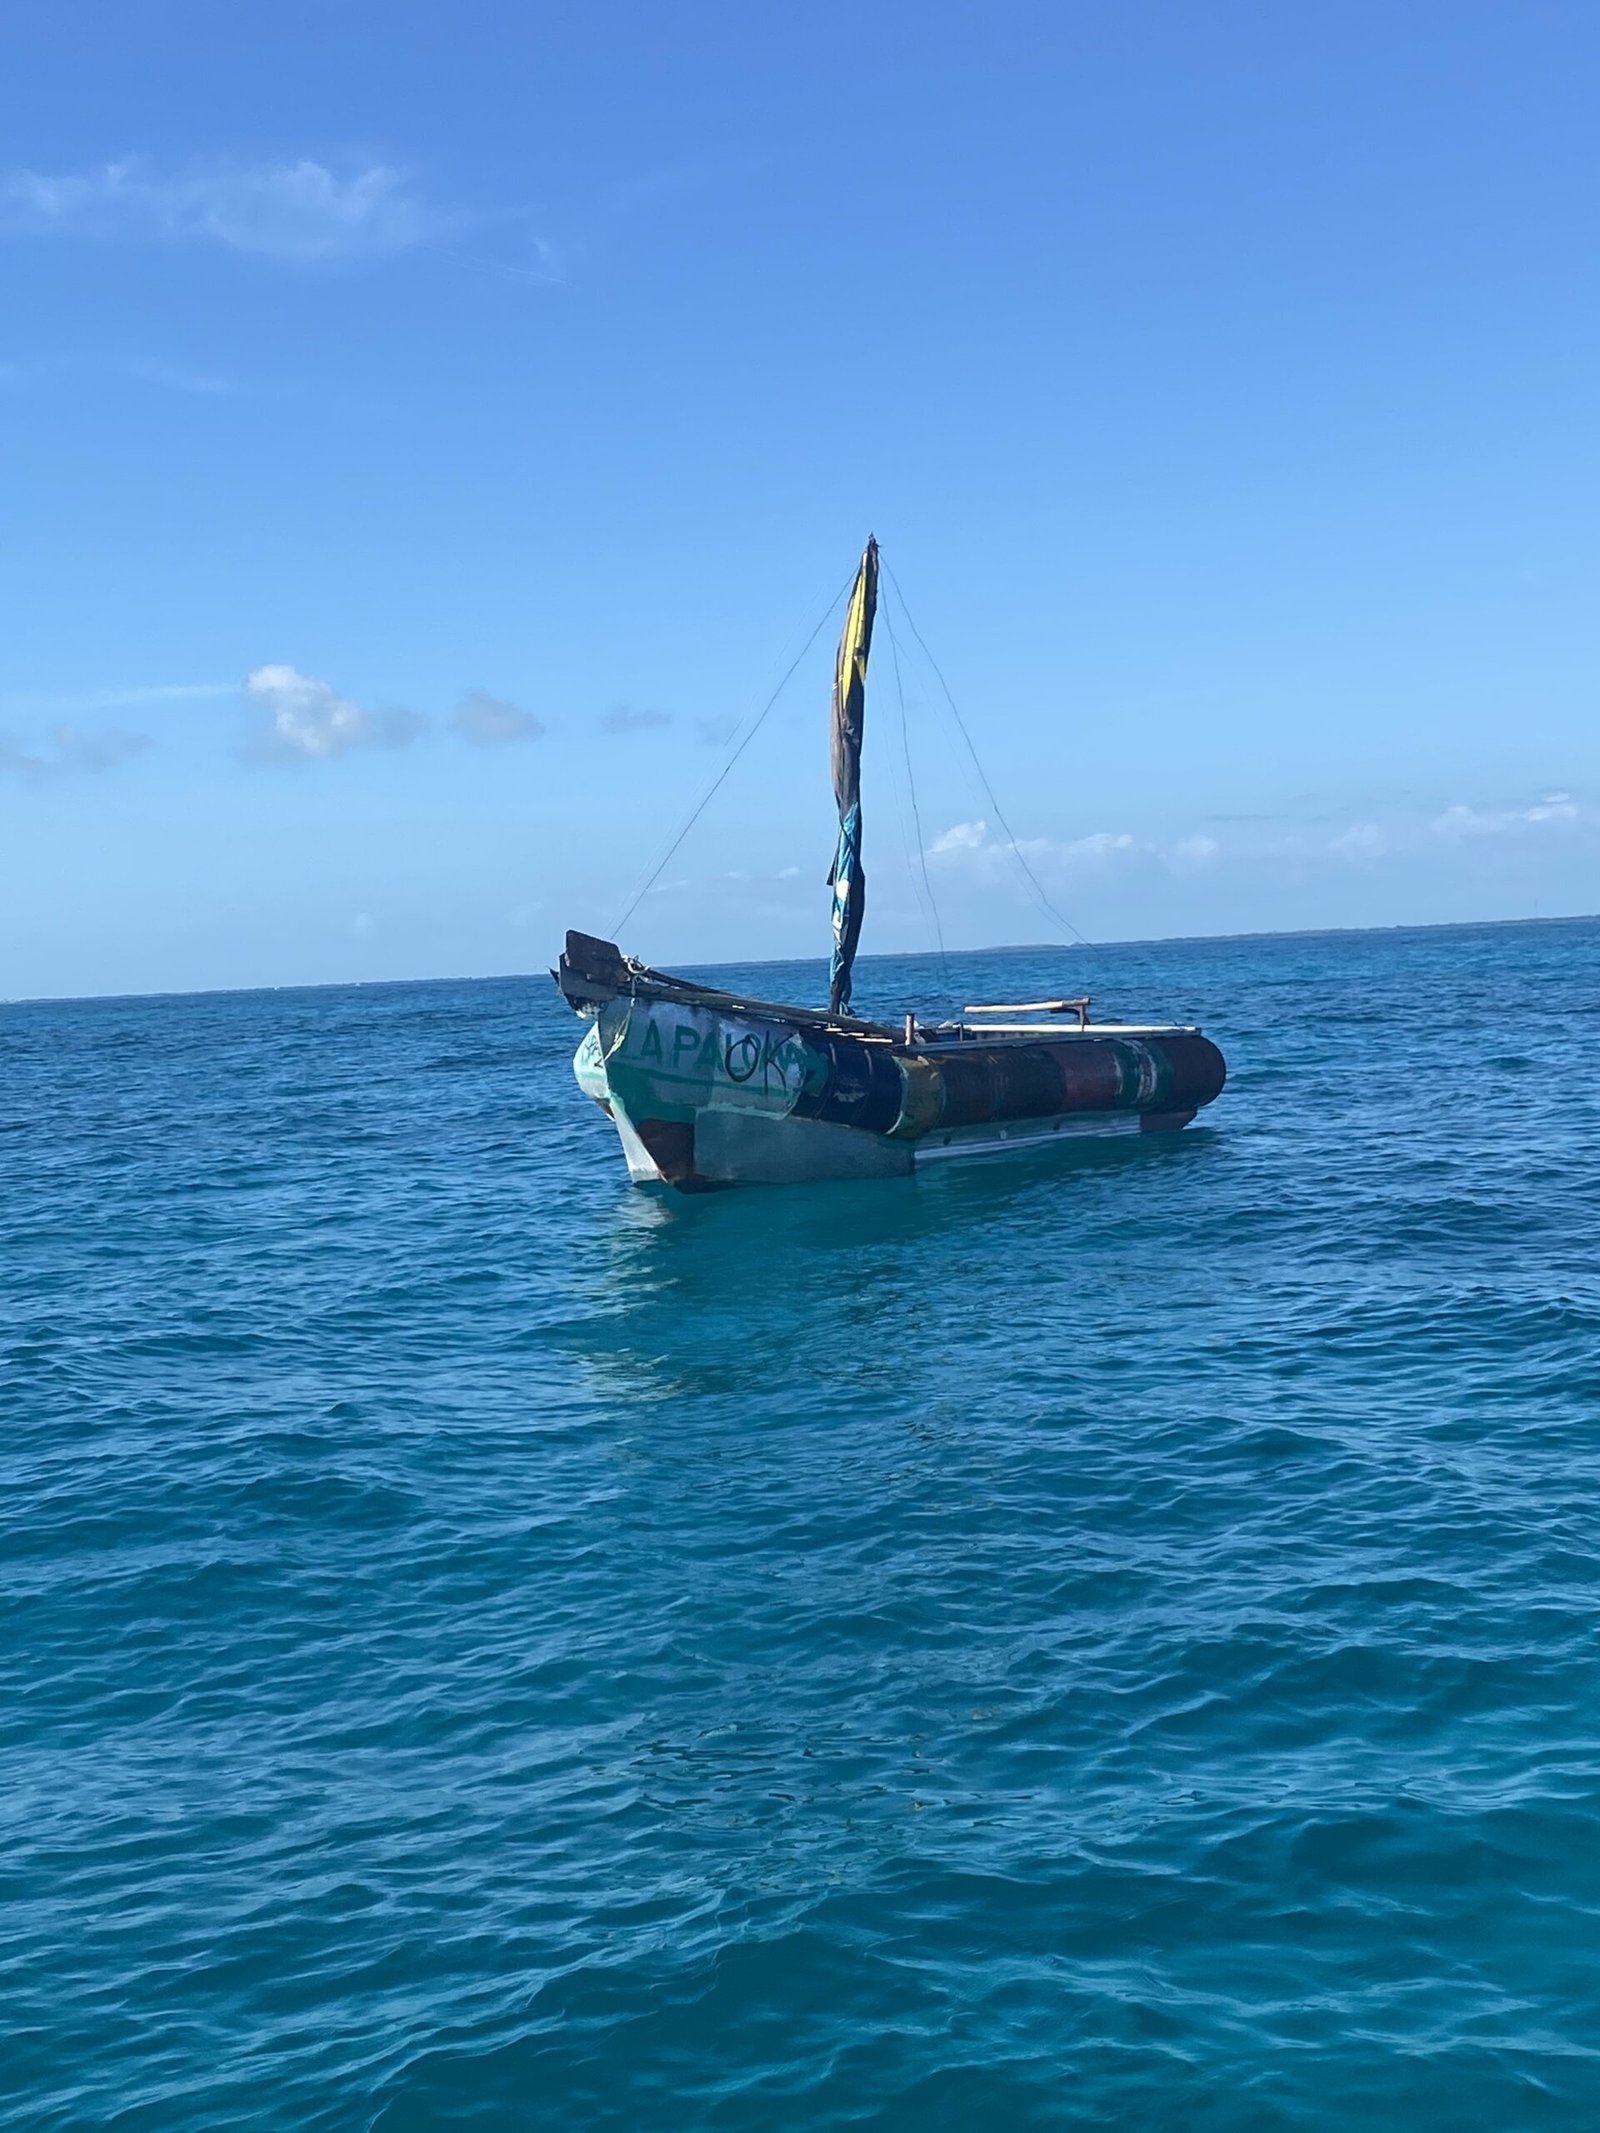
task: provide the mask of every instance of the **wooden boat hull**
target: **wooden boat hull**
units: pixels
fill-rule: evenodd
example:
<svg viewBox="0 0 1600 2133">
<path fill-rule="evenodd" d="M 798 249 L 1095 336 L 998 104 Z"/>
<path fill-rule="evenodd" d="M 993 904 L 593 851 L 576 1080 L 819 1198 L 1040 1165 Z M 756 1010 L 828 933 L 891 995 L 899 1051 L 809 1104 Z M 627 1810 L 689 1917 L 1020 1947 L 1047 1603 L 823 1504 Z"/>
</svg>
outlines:
<svg viewBox="0 0 1600 2133">
<path fill-rule="evenodd" d="M 625 990 L 589 980 L 574 1003 L 594 1018 L 573 1062 L 580 1085 L 613 1118 L 633 1178 L 693 1192 L 733 1185 L 909 1175 L 918 1166 L 1085 1137 L 1177 1130 L 1221 1091 L 1226 1071 L 1220 1050 L 1197 1030 L 1089 1029 L 1001 1036 L 955 1031 L 906 1042 L 887 1029 L 752 1003 L 629 967 L 636 980 Z"/>
</svg>

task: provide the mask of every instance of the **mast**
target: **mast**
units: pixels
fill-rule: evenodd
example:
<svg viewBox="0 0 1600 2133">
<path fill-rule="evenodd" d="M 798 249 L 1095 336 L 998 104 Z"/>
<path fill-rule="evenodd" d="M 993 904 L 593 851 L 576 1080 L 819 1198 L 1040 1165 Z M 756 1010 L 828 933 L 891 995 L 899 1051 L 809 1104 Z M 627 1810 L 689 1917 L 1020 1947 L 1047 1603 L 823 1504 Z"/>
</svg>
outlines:
<svg viewBox="0 0 1600 2133">
<path fill-rule="evenodd" d="M 829 1009 L 833 1014 L 848 1012 L 851 1002 L 853 965 L 864 915 L 865 881 L 861 858 L 860 768 L 864 726 L 865 684 L 877 598 L 878 546 L 869 536 L 851 592 L 837 654 L 831 718 L 832 778 L 839 819 L 838 845 L 829 878 L 833 890 Z"/>
</svg>

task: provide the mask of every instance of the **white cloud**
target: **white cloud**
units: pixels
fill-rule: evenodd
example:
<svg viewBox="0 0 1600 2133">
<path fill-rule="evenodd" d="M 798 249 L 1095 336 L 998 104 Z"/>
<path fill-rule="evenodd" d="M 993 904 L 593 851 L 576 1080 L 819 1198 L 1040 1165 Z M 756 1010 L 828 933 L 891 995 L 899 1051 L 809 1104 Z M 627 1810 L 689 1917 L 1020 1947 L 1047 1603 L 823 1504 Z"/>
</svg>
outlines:
<svg viewBox="0 0 1600 2133">
<path fill-rule="evenodd" d="M 63 702 L 62 707 L 77 710 L 95 710 L 134 704 L 150 705 L 219 698 L 231 693 L 236 683 L 213 682 L 209 683 L 138 685 L 127 688 L 98 690 Z"/>
<path fill-rule="evenodd" d="M 167 242 L 210 242 L 243 252 L 298 261 L 390 255 L 449 233 L 456 223 L 418 197 L 410 173 L 379 163 L 339 170 L 313 160 L 258 165 L 222 164 L 165 171 L 146 157 L 130 156 L 76 173 L 52 175 L 22 169 L 0 176 L 0 229 L 11 234 Z"/>
<path fill-rule="evenodd" d="M 1516 809 L 1480 810 L 1461 804 L 1452 805 L 1434 819 L 1432 827 L 1437 834 L 1449 838 L 1456 838 L 1503 834 L 1548 823 L 1577 821 L 1582 811 L 1569 793 L 1557 792 L 1546 795 L 1534 805 Z"/>
<path fill-rule="evenodd" d="M 103 750 L 109 736 L 103 731 L 86 736 L 71 721 L 98 713 L 229 697 L 237 690 L 237 682 L 210 684 L 141 685 L 74 691 L 19 691 L 0 693 L 0 718 L 23 725 L 54 719 L 53 735 L 62 754 L 81 758 L 86 748 Z M 0 767 L 18 768 L 23 758 L 41 770 L 51 767 L 42 756 L 30 755 L 13 738 L 6 753 L 0 753 Z M 147 736 L 118 729 L 118 759 L 154 745 Z"/>
<path fill-rule="evenodd" d="M 237 381 L 224 375 L 158 359 L 127 358 L 112 354 L 62 353 L 39 359 L 27 366 L 0 363 L 0 386 L 39 386 L 64 378 L 70 380 L 84 374 L 104 375 L 192 397 L 217 398 L 235 396 L 245 389 Z M 0 236 L 11 226 L 6 221 L 3 193 L 5 181 L 0 178 Z"/>
<path fill-rule="evenodd" d="M 148 737 L 140 733 L 114 728 L 86 731 L 69 724 L 61 724 L 55 731 L 56 762 L 59 768 L 92 772 L 110 767 L 150 748 L 152 744 Z"/>
<path fill-rule="evenodd" d="M 625 704 L 618 704 L 605 714 L 599 722 L 602 731 L 618 735 L 663 728 L 671 723 L 671 714 L 649 709 L 637 710 Z"/>
<path fill-rule="evenodd" d="M 1049 866 L 1092 864 L 1138 848 L 1138 840 L 1129 833 L 1096 832 L 1075 840 L 1061 841 L 1042 837 L 1011 840 L 991 836 L 986 819 L 955 824 L 941 833 L 927 849 L 927 857 L 978 864 L 990 872 L 996 862 L 1018 854 L 1024 861 Z"/>
<path fill-rule="evenodd" d="M 400 746 L 414 738 L 426 722 L 410 711 L 368 712 L 338 693 L 326 680 L 303 674 L 289 664 L 269 664 L 256 668 L 244 682 L 245 697 L 257 714 L 252 752 L 280 761 L 327 759 L 362 746 Z"/>
<path fill-rule="evenodd" d="M 149 749 L 153 744 L 147 735 L 118 728 L 84 729 L 65 723 L 56 726 L 44 751 L 34 751 L 12 737 L 0 736 L 0 772 L 28 778 L 39 778 L 102 771 Z"/>
<path fill-rule="evenodd" d="M 927 856 L 936 857 L 958 852 L 972 852 L 984 849 L 988 842 L 988 825 L 985 819 L 955 824 L 941 833 L 928 848 Z"/>
<path fill-rule="evenodd" d="M 48 768 L 43 757 L 30 753 L 24 745 L 12 736 L 0 735 L 0 772 L 23 777 L 42 775 Z"/>
<path fill-rule="evenodd" d="M 124 365 L 127 376 L 139 383 L 191 397 L 213 398 L 233 396 L 239 388 L 229 379 L 217 374 L 193 370 L 158 361 L 137 360 Z"/>
<path fill-rule="evenodd" d="M 1067 863 L 1103 861 L 1117 854 L 1134 850 L 1138 842 L 1131 834 L 1099 832 L 1064 843 L 1056 843 L 1047 839 L 1021 840 L 1017 848 L 1027 856 Z"/>
<path fill-rule="evenodd" d="M 1218 840 L 1208 835 L 1196 834 L 1181 839 L 1172 847 L 1171 856 L 1174 864 L 1181 868 L 1198 868 L 1210 865 L 1219 857 L 1222 848 Z"/>
<path fill-rule="evenodd" d="M 1368 858 L 1380 856 L 1389 849 L 1390 840 L 1376 823 L 1368 821 L 1353 824 L 1329 841 L 1329 850 L 1342 856 L 1354 859 Z"/>
<path fill-rule="evenodd" d="M 1479 807 L 1456 804 L 1441 812 L 1415 799 L 1370 817 L 1311 816 L 1299 822 L 1267 816 L 1225 818 L 1233 825 L 1223 836 L 1200 830 L 1100 831 L 1070 839 L 1048 836 L 1007 839 L 982 818 L 950 824 L 927 845 L 926 858 L 946 873 L 990 885 L 1000 883 L 1018 859 L 1045 882 L 1081 883 L 1096 873 L 1119 879 L 1157 871 L 1188 880 L 1208 870 L 1291 872 L 1296 878 L 1355 865 L 1399 866 L 1427 854 L 1442 862 L 1446 846 L 1470 848 L 1483 840 L 1591 833 L 1600 816 L 1592 805 L 1569 792 L 1554 789 L 1527 803 Z"/>
<path fill-rule="evenodd" d="M 462 736 L 475 745 L 489 746 L 522 740 L 537 740 L 546 730 L 543 723 L 536 715 L 482 690 L 472 690 L 457 706 L 452 716 L 452 724 Z"/>
</svg>

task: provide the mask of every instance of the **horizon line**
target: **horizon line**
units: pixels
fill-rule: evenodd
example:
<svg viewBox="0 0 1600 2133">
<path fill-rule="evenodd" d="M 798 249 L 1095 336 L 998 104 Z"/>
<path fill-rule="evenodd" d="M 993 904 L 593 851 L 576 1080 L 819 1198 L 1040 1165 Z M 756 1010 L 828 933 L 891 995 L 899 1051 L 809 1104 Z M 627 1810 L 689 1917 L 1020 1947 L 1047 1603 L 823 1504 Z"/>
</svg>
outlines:
<svg viewBox="0 0 1600 2133">
<path fill-rule="evenodd" d="M 1444 932 L 1600 922 L 1600 913 L 1583 912 L 1526 917 L 1416 922 L 1398 921 L 1380 925 L 1261 929 L 1227 933 L 1155 936 L 1080 943 L 1014 942 L 964 949 L 876 950 L 858 957 L 858 964 L 890 959 L 944 961 L 959 957 L 1107 948 L 1142 948 L 1253 941 L 1351 937 L 1391 933 Z M 546 973 L 530 970 L 510 973 L 417 976 L 398 978 L 294 981 L 272 984 L 203 987 L 180 990 L 153 988 L 120 992 L 0 996 L 0 1008 L 133 1000 L 188 999 L 279 993 L 474 984 L 535 982 Z M 704 971 L 772 967 L 827 962 L 826 953 L 809 956 L 723 958 L 714 962 L 686 961 L 684 967 Z"/>
</svg>

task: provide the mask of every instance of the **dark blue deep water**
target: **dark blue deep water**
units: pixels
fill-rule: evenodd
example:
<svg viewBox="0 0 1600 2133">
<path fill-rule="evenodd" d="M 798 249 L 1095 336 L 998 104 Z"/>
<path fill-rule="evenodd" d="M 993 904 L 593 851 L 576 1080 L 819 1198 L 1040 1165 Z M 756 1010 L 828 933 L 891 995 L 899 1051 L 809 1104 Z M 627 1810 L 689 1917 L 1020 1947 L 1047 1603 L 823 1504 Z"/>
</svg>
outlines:
<svg viewBox="0 0 1600 2133">
<path fill-rule="evenodd" d="M 8 1006 L 0 1023 L 0 2122 L 71 2129 L 952 2128 L 1592 2130 L 1600 2111 L 1600 926 L 1588 922 L 960 957 L 945 997 L 1032 997 L 1089 976 L 1103 1012 L 1199 1018 L 1229 1053 L 1227 1095 L 1184 1136 L 936 1171 L 919 1180 L 662 1200 L 629 1187 L 611 1131 L 570 1078 L 577 1026 L 544 979 Z M 868 1008 L 936 1000 L 938 965 L 885 959 L 865 969 Z M 816 969 L 740 973 L 741 982 L 815 995 Z"/>
</svg>

